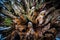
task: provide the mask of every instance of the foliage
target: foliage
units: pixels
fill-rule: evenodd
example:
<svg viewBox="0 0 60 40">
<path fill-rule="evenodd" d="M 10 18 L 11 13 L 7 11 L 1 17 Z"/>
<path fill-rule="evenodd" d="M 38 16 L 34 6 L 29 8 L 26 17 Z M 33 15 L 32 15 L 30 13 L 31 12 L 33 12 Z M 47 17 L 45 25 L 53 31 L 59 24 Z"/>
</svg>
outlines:
<svg viewBox="0 0 60 40">
<path fill-rule="evenodd" d="M 12 24 L 12 20 L 11 19 L 7 17 L 6 19 L 5 17 L 4 24 L 5 25 L 10 26 Z"/>
</svg>

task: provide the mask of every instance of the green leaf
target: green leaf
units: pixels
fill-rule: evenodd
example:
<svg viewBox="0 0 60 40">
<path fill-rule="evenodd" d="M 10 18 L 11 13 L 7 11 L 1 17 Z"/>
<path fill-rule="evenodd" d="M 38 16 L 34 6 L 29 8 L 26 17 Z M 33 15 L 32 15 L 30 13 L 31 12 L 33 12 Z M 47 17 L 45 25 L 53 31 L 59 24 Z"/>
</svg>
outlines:
<svg viewBox="0 0 60 40">
<path fill-rule="evenodd" d="M 12 20 L 9 18 L 5 18 L 4 23 L 4 25 L 10 26 L 12 24 Z"/>
</svg>

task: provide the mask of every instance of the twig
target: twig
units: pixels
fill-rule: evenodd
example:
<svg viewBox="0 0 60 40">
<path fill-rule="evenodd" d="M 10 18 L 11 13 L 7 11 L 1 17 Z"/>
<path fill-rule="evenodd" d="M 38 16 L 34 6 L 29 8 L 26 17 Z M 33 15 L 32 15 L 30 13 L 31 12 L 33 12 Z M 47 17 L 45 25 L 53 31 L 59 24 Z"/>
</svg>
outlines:
<svg viewBox="0 0 60 40">
<path fill-rule="evenodd" d="M 14 14 L 6 10 L 3 9 L 1 10 L 3 14 L 4 13 L 6 15 L 10 16 L 12 18 L 16 18 L 16 16 L 12 15 Z"/>
</svg>

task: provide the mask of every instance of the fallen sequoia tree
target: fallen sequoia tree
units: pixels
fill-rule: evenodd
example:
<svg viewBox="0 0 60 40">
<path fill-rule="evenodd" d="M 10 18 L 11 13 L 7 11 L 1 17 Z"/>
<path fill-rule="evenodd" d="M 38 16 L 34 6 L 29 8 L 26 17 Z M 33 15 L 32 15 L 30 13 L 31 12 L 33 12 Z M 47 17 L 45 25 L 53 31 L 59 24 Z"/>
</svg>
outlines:
<svg viewBox="0 0 60 40">
<path fill-rule="evenodd" d="M 0 11 L 1 12 L 6 15 L 10 17 L 11 18 L 13 22 L 13 26 L 14 28 L 12 32 L 4 39 L 9 40 L 54 40 L 58 32 L 57 28 L 60 27 L 60 23 L 59 25 L 60 21 L 60 9 L 56 9 L 56 7 L 50 3 L 54 3 L 50 1 L 48 2 L 44 2 L 41 0 L 18 0 L 20 1 L 14 0 L 10 0 L 6 2 L 4 2 L 4 6 L 6 7 L 3 7 Z"/>
</svg>

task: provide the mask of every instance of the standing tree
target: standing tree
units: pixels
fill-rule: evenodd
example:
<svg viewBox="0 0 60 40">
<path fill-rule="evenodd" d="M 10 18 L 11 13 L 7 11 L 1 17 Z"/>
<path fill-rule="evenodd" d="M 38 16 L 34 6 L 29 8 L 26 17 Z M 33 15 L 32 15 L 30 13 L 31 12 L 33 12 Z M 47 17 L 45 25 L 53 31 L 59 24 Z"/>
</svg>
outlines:
<svg viewBox="0 0 60 40">
<path fill-rule="evenodd" d="M 59 21 L 60 23 L 59 19 L 60 21 L 59 17 L 60 19 L 59 15 L 60 16 L 59 12 L 60 14 L 60 9 L 56 9 L 56 7 L 54 6 L 52 1 L 45 2 L 45 0 L 10 0 L 2 2 L 5 3 L 2 5 L 5 5 L 1 8 L 0 12 L 1 12 L 6 15 L 12 19 L 14 26 L 13 24 L 14 29 L 11 34 L 9 34 L 6 38 L 6 40 L 42 40 L 46 39 L 47 40 L 51 40 L 55 39 L 57 32 L 57 31 L 56 27 L 60 26 Z M 17 37 L 18 34 L 19 35 L 18 38 L 14 38 Z M 54 24 L 58 24 L 59 25 L 54 25 Z"/>
</svg>

